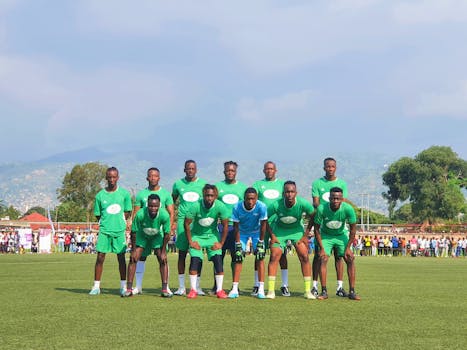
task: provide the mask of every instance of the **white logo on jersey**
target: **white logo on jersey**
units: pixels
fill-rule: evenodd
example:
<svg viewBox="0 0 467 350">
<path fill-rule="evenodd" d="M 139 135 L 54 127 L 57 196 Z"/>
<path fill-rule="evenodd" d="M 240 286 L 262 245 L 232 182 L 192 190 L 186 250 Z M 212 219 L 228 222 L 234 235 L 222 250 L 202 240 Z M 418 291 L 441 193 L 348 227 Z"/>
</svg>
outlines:
<svg viewBox="0 0 467 350">
<path fill-rule="evenodd" d="M 182 195 L 183 199 L 187 202 L 194 202 L 198 201 L 200 197 L 198 193 L 194 192 L 187 192 Z"/>
<path fill-rule="evenodd" d="M 322 197 L 324 201 L 329 202 L 330 192 L 327 192 L 323 194 Z"/>
<path fill-rule="evenodd" d="M 233 194 L 227 194 L 222 197 L 222 201 L 227 204 L 235 204 L 239 201 L 239 197 L 237 195 Z"/>
<path fill-rule="evenodd" d="M 297 220 L 298 219 L 292 216 L 284 216 L 286 217 L 281 217 L 280 220 L 282 223 L 287 224 L 292 224 L 296 222 Z"/>
<path fill-rule="evenodd" d="M 265 191 L 264 192 L 263 194 L 265 198 L 270 199 L 275 199 L 279 198 L 280 192 L 274 189 L 269 189 Z"/>
<path fill-rule="evenodd" d="M 209 217 L 207 218 L 203 218 L 199 220 L 198 221 L 199 224 L 204 227 L 209 227 L 214 221 L 214 219 Z"/>
<path fill-rule="evenodd" d="M 118 204 L 113 204 L 106 208 L 106 212 L 109 214 L 113 214 L 111 215 L 117 214 L 121 212 L 121 206 Z"/>
<path fill-rule="evenodd" d="M 146 235 L 151 236 L 153 236 L 159 234 L 159 229 L 155 228 L 144 228 L 143 231 Z"/>
<path fill-rule="evenodd" d="M 326 223 L 326 226 L 331 229 L 338 229 L 342 226 L 342 222 L 340 221 L 330 221 Z"/>
</svg>

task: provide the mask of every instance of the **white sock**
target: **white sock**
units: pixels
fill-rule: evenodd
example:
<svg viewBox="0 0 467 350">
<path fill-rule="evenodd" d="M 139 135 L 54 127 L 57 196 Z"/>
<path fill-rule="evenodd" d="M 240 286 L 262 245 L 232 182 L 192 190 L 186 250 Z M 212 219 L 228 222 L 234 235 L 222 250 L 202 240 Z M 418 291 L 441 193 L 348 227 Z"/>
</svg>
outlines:
<svg viewBox="0 0 467 350">
<path fill-rule="evenodd" d="M 196 290 L 199 291 L 201 290 L 200 285 L 200 276 L 197 276 L 196 285 Z"/>
<path fill-rule="evenodd" d="M 190 275 L 190 286 L 191 290 L 195 290 L 196 292 L 197 288 L 197 280 L 198 276 L 196 275 L 191 275 L 190 273 L 189 277 Z M 183 289 L 184 287 L 184 282 L 183 284 Z"/>
<path fill-rule="evenodd" d="M 138 261 L 136 265 L 135 279 L 136 281 L 136 289 L 137 287 L 139 291 L 142 291 L 142 283 L 144 275 L 145 269 L 145 261 Z"/>
<path fill-rule="evenodd" d="M 281 273 L 282 286 L 288 286 L 288 269 L 283 269 L 282 268 Z"/>
<path fill-rule="evenodd" d="M 217 292 L 221 291 L 223 288 L 223 281 L 224 275 L 215 275 L 216 284 L 217 288 Z"/>
<path fill-rule="evenodd" d="M 337 290 L 341 289 L 342 287 L 343 289 L 343 282 L 342 280 L 338 280 L 337 283 Z"/>
<path fill-rule="evenodd" d="M 94 281 L 93 289 L 97 289 L 100 288 L 100 281 Z"/>
<path fill-rule="evenodd" d="M 259 282 L 258 293 L 259 294 L 264 294 L 264 282 Z"/>
<path fill-rule="evenodd" d="M 317 280 L 313 280 L 313 289 L 314 287 L 317 291 L 318 289 L 318 281 Z"/>
<path fill-rule="evenodd" d="M 254 272 L 254 286 L 258 286 L 259 284 L 258 272 L 256 269 Z"/>
<path fill-rule="evenodd" d="M 185 276 L 184 274 L 180 274 L 178 275 L 179 285 L 179 289 L 185 289 Z M 196 274 L 195 277 L 197 277 Z M 194 285 L 196 285 L 195 283 Z"/>
<path fill-rule="evenodd" d="M 120 288 L 122 289 L 126 289 L 127 285 L 126 280 L 121 280 L 120 283 Z"/>
<path fill-rule="evenodd" d="M 238 284 L 240 283 L 236 282 L 233 282 L 232 288 L 231 292 L 233 293 L 237 293 L 238 295 Z"/>
</svg>

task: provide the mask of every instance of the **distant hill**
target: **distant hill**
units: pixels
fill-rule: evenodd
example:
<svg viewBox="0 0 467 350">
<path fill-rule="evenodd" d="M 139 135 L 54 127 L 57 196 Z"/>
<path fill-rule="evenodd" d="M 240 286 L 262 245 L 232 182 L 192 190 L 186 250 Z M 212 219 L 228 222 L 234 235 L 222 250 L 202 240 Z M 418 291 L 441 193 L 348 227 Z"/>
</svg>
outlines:
<svg viewBox="0 0 467 350">
<path fill-rule="evenodd" d="M 120 168 L 120 185 L 135 192 L 147 185 L 145 178 L 147 167 L 156 166 L 161 170 L 161 185 L 170 190 L 173 182 L 184 176 L 183 171 L 184 160 L 192 158 L 198 162 L 198 175 L 212 184 L 223 179 L 223 162 L 232 158 L 213 153 L 205 153 L 188 156 L 189 152 L 175 153 L 156 151 L 104 151 L 94 148 L 89 148 L 78 151 L 62 153 L 35 162 L 0 164 L 0 198 L 8 205 L 12 205 L 23 212 L 34 206 L 51 207 L 57 205 L 56 191 L 60 186 L 66 172 L 71 170 L 74 165 L 94 161 Z M 338 176 L 347 181 L 349 188 L 349 199 L 360 207 L 362 199 L 361 193 L 370 193 L 370 209 L 384 213 L 387 213 L 387 206 L 380 194 L 387 189 L 382 184 L 381 176 L 385 171 L 387 166 L 398 158 L 385 155 L 368 153 L 362 154 L 333 154 L 338 163 Z M 313 180 L 323 175 L 321 158 L 293 161 L 274 159 L 278 167 L 278 177 L 296 181 L 300 195 L 311 200 L 310 187 Z M 266 159 L 254 159 L 252 154 L 250 159 L 232 159 L 239 163 L 238 179 L 249 185 L 263 177 L 262 168 Z"/>
</svg>

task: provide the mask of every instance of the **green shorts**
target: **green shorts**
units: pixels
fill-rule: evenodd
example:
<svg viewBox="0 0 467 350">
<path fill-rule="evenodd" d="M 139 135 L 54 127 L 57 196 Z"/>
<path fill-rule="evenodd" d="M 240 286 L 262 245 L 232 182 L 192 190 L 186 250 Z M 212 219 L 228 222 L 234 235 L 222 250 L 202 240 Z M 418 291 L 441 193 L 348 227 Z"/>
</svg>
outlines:
<svg viewBox="0 0 467 350">
<path fill-rule="evenodd" d="M 118 254 L 125 253 L 127 247 L 126 244 L 126 237 L 124 232 L 118 236 L 114 236 L 101 232 L 98 235 L 97 242 L 95 248 L 97 252 L 102 253 L 113 253 Z"/>
<path fill-rule="evenodd" d="M 186 237 L 184 226 L 184 219 L 178 219 L 177 224 L 177 229 L 176 244 L 175 242 L 177 249 L 178 249 L 182 251 L 188 251 L 189 247 L 188 241 Z"/>
<path fill-rule="evenodd" d="M 325 250 L 326 255 L 330 256 L 331 254 L 332 249 L 334 248 L 336 253 L 338 257 L 343 257 L 345 254 L 345 250 L 349 240 L 349 236 L 344 233 L 345 234 L 335 235 L 321 234 L 321 238 L 324 250 Z"/>
<path fill-rule="evenodd" d="M 143 233 L 137 232 L 136 235 L 136 246 L 144 249 L 142 255 L 142 257 L 146 257 L 150 255 L 153 249 L 157 249 L 162 247 L 163 241 L 163 236 L 159 234 L 158 235 L 150 236 L 146 235 Z"/>
<path fill-rule="evenodd" d="M 297 232 L 296 230 L 283 230 L 275 228 L 274 233 L 279 243 L 273 243 L 272 248 L 280 247 L 284 252 L 287 246 L 287 242 L 290 240 L 294 246 L 300 239 L 302 239 L 304 232 L 302 231 Z"/>
<path fill-rule="evenodd" d="M 211 235 L 200 237 L 202 236 L 196 236 L 196 235 L 192 237 L 192 240 L 198 242 L 201 248 L 201 250 L 195 249 L 190 247 L 189 252 L 192 257 L 198 257 L 202 259 L 203 259 L 203 249 L 206 249 L 208 256 L 208 260 L 211 260 L 212 257 L 216 255 L 222 255 L 222 249 L 214 250 L 210 249 L 215 243 L 219 242 L 217 235 Z"/>
</svg>

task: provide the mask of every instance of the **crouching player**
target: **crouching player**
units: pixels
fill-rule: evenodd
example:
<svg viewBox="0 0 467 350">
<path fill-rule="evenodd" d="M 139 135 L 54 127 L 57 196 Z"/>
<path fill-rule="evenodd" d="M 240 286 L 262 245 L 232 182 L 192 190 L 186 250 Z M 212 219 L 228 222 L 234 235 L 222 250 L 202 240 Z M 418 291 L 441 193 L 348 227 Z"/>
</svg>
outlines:
<svg viewBox="0 0 467 350">
<path fill-rule="evenodd" d="M 202 189 L 203 198 L 194 204 L 186 214 L 184 222 L 185 233 L 189 244 L 189 252 L 191 257 L 189 270 L 191 290 L 186 297 L 192 299 L 197 297 L 197 279 L 201 264 L 204 256 L 203 249 L 207 249 L 208 260 L 213 261 L 217 289 L 216 294 L 218 298 L 224 299 L 228 296 L 222 288 L 224 274 L 222 260 L 222 247 L 227 237 L 228 229 L 228 223 L 231 215 L 230 211 L 221 201 L 217 200 L 218 196 L 217 188 L 213 185 L 207 184 Z M 222 235 L 219 241 L 219 234 L 217 228 L 217 223 L 220 218 L 222 225 Z"/>
<path fill-rule="evenodd" d="M 233 207 L 232 218 L 234 229 L 235 239 L 235 243 L 233 287 L 228 296 L 230 298 L 238 298 L 239 295 L 238 288 L 243 259 L 245 254 L 247 242 L 250 236 L 252 239 L 252 246 L 255 247 L 255 262 L 254 266 L 255 272 L 255 286 L 258 280 L 258 289 L 257 298 L 264 299 L 264 274 L 265 270 L 264 263 L 265 252 L 264 239 L 267 226 L 267 209 L 265 204 L 258 200 L 258 193 L 254 188 L 250 187 L 245 191 L 244 200 L 239 202 Z"/>
<path fill-rule="evenodd" d="M 356 233 L 356 215 L 353 207 L 349 204 L 343 201 L 343 192 L 341 188 L 337 187 L 333 187 L 330 191 L 329 202 L 323 203 L 318 207 L 314 220 L 314 231 L 316 239 L 320 249 L 319 251 L 321 262 L 321 268 L 320 273 L 322 288 L 322 292 L 317 299 L 323 300 L 328 298 L 326 285 L 327 279 L 327 263 L 333 247 L 336 251 L 338 257 L 343 257 L 347 265 L 347 270 L 349 281 L 349 292 L 348 297 L 352 300 L 361 300 L 355 291 L 355 278 L 356 272 L 354 259 L 354 255 L 351 250 L 351 243 L 354 241 Z M 351 228 L 347 237 L 345 225 L 347 222 Z"/>
<path fill-rule="evenodd" d="M 166 250 L 167 244 L 170 238 L 170 217 L 168 212 L 164 209 L 160 207 L 160 197 L 156 194 L 152 194 L 148 196 L 147 207 L 139 210 L 133 220 L 131 231 L 132 236 L 136 236 L 135 241 L 136 246 L 131 255 L 128 269 L 127 290 L 122 296 L 127 297 L 132 296 L 132 286 L 137 263 L 142 256 L 147 257 L 154 250 L 158 260 L 160 268 L 160 272 L 162 283 L 162 288 L 161 297 L 172 297 L 172 293 L 168 287 L 168 267 Z"/>
</svg>

